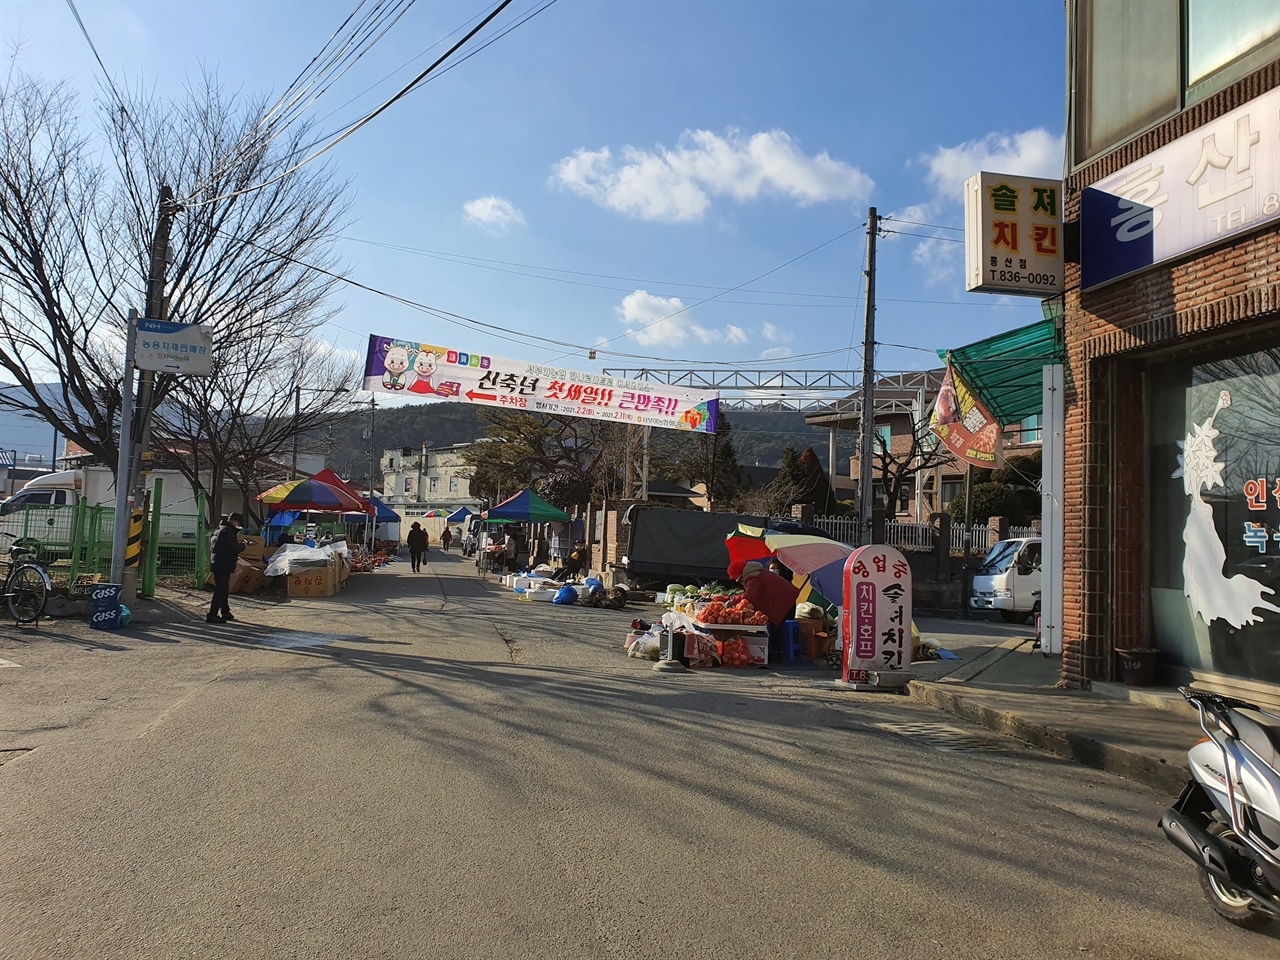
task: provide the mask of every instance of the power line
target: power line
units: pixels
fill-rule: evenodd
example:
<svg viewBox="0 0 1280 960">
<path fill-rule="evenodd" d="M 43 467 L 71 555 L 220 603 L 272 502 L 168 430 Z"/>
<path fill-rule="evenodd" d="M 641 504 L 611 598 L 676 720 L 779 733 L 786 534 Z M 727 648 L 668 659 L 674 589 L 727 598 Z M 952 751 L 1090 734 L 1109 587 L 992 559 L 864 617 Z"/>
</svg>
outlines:
<svg viewBox="0 0 1280 960">
<path fill-rule="evenodd" d="M 525 347 L 550 346 L 569 349 L 575 353 L 592 352 L 599 348 L 523 333 L 512 336 L 509 328 L 489 323 L 421 303 L 368 285 L 329 270 L 274 251 L 255 242 L 224 231 L 217 231 L 228 238 L 252 247 L 267 254 L 316 272 L 369 293 L 380 296 L 464 329 L 477 328 L 483 329 L 487 335 Z M 709 361 L 708 365 L 725 366 L 756 366 L 777 363 L 793 364 L 798 361 L 816 359 L 843 352 L 838 349 L 777 358 L 771 360 Z M 644 355 L 608 350 L 598 350 L 607 355 L 624 359 L 643 360 L 664 363 L 686 363 L 686 359 Z M 358 336 L 366 336 L 368 332 L 355 331 L 329 320 L 327 324 Z"/>
<path fill-rule="evenodd" d="M 321 148 L 280 174 L 258 185 L 241 189 L 196 203 L 190 198 L 182 202 L 184 206 L 201 206 L 260 190 L 295 172 L 303 166 L 315 160 L 369 123 L 418 86 L 434 71 L 505 9 L 513 0 L 501 0 L 497 7 L 418 76 L 388 100 L 366 116 L 350 125 Z M 550 0 L 543 8 L 555 0 Z"/>
<path fill-rule="evenodd" d="M 724 293 L 733 292 L 772 274 L 809 255 L 853 233 L 854 229 L 850 229 L 814 247 L 776 267 L 750 280 L 724 291 Z M 688 305 L 668 315 L 654 320 L 626 333 L 602 341 L 594 349 L 598 350 L 599 346 L 627 337 L 686 312 L 694 307 L 719 298 L 722 294 L 717 294 Z M 568 354 L 553 358 L 549 362 L 561 359 Z"/>
<path fill-rule="evenodd" d="M 944 230 L 949 230 L 963 233 L 965 228 L 922 222 L 902 219 L 890 216 L 880 218 L 884 221 L 907 224 Z"/>
<path fill-rule="evenodd" d="M 886 229 L 882 229 L 882 234 L 893 234 L 956 243 L 965 243 L 965 240 L 958 238 L 925 235 L 911 232 Z"/>
</svg>

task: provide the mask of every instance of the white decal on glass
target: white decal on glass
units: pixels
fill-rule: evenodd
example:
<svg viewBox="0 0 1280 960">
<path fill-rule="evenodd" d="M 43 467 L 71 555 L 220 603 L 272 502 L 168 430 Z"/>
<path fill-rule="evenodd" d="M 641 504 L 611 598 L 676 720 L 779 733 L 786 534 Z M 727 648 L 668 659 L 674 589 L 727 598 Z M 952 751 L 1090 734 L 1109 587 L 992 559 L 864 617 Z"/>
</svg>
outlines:
<svg viewBox="0 0 1280 960">
<path fill-rule="evenodd" d="M 1212 415 L 1202 424 L 1192 424 L 1193 430 L 1179 446 L 1184 452 L 1178 456 L 1179 467 L 1171 476 L 1183 479 L 1184 491 L 1192 501 L 1183 536 L 1186 547 L 1183 560 L 1184 592 L 1191 602 L 1192 609 L 1207 625 L 1218 619 L 1224 619 L 1237 628 L 1263 620 L 1256 608 L 1280 612 L 1280 608 L 1262 600 L 1264 594 L 1270 595 L 1274 591 L 1254 580 L 1239 574 L 1228 579 L 1222 575 L 1227 554 L 1215 528 L 1211 506 L 1200 497 L 1200 490 L 1222 485 L 1223 464 L 1217 460 L 1217 452 L 1213 442 L 1220 432 L 1213 427 L 1213 420 L 1221 410 L 1231 405 L 1230 393 L 1224 390 Z"/>
</svg>

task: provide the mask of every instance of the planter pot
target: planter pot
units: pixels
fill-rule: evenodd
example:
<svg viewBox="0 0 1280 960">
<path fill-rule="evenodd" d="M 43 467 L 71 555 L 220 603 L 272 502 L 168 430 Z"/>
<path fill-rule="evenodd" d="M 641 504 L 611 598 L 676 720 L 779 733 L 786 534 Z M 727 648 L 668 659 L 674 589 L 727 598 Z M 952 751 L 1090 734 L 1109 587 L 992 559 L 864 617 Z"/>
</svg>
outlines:
<svg viewBox="0 0 1280 960">
<path fill-rule="evenodd" d="M 1155 685 L 1160 651 L 1156 648 L 1132 648 L 1128 649 L 1116 648 L 1115 652 L 1118 657 L 1123 681 L 1127 686 L 1148 687 Z"/>
</svg>

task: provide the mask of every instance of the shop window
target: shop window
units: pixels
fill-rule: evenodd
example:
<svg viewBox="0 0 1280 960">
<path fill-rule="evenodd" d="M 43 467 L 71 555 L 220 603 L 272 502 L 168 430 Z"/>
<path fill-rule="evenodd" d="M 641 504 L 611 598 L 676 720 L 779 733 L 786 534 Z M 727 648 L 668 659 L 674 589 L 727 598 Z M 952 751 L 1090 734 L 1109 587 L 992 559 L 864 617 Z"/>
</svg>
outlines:
<svg viewBox="0 0 1280 960">
<path fill-rule="evenodd" d="M 1280 0 L 1187 0 L 1187 61 L 1188 85 L 1194 86 L 1218 71 L 1280 36 Z"/>
<path fill-rule="evenodd" d="M 1072 162 L 1077 167 L 1123 143 L 1184 108 L 1228 86 L 1280 56 L 1280 0 L 1147 0 L 1143 2 L 1119 2 L 1115 0 L 1075 0 L 1071 9 L 1072 74 L 1070 116 Z"/>
<path fill-rule="evenodd" d="M 1274 399 L 1280 395 L 1280 348 L 1209 361 L 1189 361 L 1153 367 L 1149 373 L 1146 418 L 1148 433 L 1148 578 L 1154 640 L 1169 660 L 1184 667 L 1257 681 L 1280 684 L 1280 416 Z"/>
</svg>

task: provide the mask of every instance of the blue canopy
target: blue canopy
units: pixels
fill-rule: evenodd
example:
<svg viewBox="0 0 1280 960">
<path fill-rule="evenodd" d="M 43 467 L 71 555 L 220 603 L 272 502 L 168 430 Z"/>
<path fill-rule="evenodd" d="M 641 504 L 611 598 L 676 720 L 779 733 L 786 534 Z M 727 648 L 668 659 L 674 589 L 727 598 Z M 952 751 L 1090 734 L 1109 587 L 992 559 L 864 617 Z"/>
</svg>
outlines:
<svg viewBox="0 0 1280 960">
<path fill-rule="evenodd" d="M 282 510 L 271 514 L 265 525 L 271 527 L 288 527 L 294 523 L 300 515 L 298 511 Z"/>
<path fill-rule="evenodd" d="M 375 509 L 373 517 L 374 521 L 379 523 L 390 522 L 399 522 L 401 518 L 395 511 L 390 508 L 379 498 L 375 495 L 371 495 L 368 499 Z M 355 523 L 363 523 L 368 519 L 368 515 L 352 513 L 343 515 L 344 522 Z"/>
<path fill-rule="evenodd" d="M 473 511 L 464 506 L 455 511 L 446 518 L 446 524 L 460 523 L 473 514 Z"/>
</svg>

